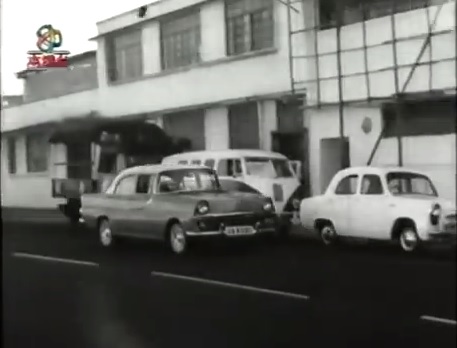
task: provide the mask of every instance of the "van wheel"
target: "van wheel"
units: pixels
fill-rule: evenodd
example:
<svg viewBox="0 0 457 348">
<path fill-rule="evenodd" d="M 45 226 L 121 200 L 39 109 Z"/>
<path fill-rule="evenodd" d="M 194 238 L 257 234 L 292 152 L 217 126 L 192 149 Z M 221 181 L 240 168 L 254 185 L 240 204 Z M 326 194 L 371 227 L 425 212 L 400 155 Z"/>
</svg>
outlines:
<svg viewBox="0 0 457 348">
<path fill-rule="evenodd" d="M 410 227 L 404 227 L 400 233 L 399 238 L 399 244 L 402 250 L 409 253 L 413 252 L 418 250 L 420 246 L 420 240 L 414 228 Z"/>
<path fill-rule="evenodd" d="M 332 246 L 337 244 L 338 240 L 338 236 L 334 227 L 332 224 L 329 223 L 321 227 L 320 232 L 320 236 L 322 243 L 326 246 Z"/>
<path fill-rule="evenodd" d="M 184 228 L 182 226 L 180 223 L 174 223 L 170 228 L 168 235 L 168 240 L 169 246 L 172 252 L 178 255 L 186 254 L 188 247 L 188 243 Z"/>
</svg>

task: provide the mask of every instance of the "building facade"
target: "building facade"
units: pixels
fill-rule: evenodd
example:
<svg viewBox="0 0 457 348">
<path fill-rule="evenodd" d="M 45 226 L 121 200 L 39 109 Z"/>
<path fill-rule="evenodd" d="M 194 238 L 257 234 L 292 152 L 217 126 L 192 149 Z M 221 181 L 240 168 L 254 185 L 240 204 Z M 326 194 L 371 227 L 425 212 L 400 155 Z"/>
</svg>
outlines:
<svg viewBox="0 0 457 348">
<path fill-rule="evenodd" d="M 50 194 L 50 164 L 37 174 L 27 174 L 26 128 L 67 117 L 77 117 L 92 112 L 114 119 L 145 115 L 172 136 L 189 138 L 192 149 L 257 148 L 282 152 L 292 159 L 303 161 L 304 176 L 308 178 L 312 195 L 322 192 L 332 174 L 346 161 L 346 165 L 365 165 L 372 156 L 371 164 L 396 165 L 401 157 L 402 165 L 428 170 L 438 184 L 439 192 L 448 197 L 455 195 L 455 132 L 452 103 L 431 97 L 455 91 L 455 1 L 395 1 L 399 5 L 392 9 L 389 1 L 352 1 L 343 8 L 335 8 L 336 1 L 303 0 L 299 2 L 267 0 L 161 0 L 98 23 L 96 67 L 87 77 L 93 87 L 80 89 L 71 94 L 61 95 L 65 87 L 57 88 L 47 96 L 29 91 L 45 73 L 31 77 L 26 81 L 25 104 L 5 110 L 1 131 L 19 135 L 13 147 L 2 146 L 2 173 L 3 205 L 32 205 L 31 193 L 39 198 L 42 205 L 56 206 Z M 426 95 L 402 108 L 408 126 L 401 129 L 401 155 L 398 151 L 398 124 L 388 127 L 389 105 L 397 103 L 396 95 L 419 93 Z M 66 150 L 54 144 L 49 157 L 65 160 Z M 417 64 L 416 60 L 427 37 L 431 38 Z M 448 125 L 434 130 L 427 126 L 430 122 Z M 17 173 L 9 173 L 13 156 Z M 412 70 L 412 77 L 406 88 L 401 90 Z M 74 85 L 63 78 L 58 83 Z M 422 111 L 422 118 L 417 118 L 418 110 Z M 24 186 L 24 193 L 17 193 Z"/>
</svg>

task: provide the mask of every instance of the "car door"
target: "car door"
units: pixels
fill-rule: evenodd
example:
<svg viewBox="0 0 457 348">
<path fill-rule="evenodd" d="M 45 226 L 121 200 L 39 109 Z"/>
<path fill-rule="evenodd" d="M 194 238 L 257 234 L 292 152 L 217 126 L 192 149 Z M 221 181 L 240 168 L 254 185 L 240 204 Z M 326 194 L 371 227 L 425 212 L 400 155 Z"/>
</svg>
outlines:
<svg viewBox="0 0 457 348">
<path fill-rule="evenodd" d="M 351 211 L 352 231 L 356 237 L 375 239 L 386 239 L 389 235 L 389 220 L 386 215 L 389 210 L 388 201 L 388 197 L 383 186 L 380 176 L 375 174 L 366 174 L 362 176 L 358 191 L 351 204 Z"/>
<path fill-rule="evenodd" d="M 334 193 L 329 198 L 324 208 L 328 213 L 329 218 L 333 221 L 336 230 L 339 235 L 346 236 L 353 236 L 352 227 L 352 223 L 350 215 L 351 207 L 352 202 L 357 191 L 357 187 L 359 182 L 359 176 L 355 174 L 351 174 L 342 178 L 336 186 Z"/>
<path fill-rule="evenodd" d="M 136 179 L 135 192 L 129 199 L 126 209 L 127 219 L 126 217 L 132 236 L 143 238 L 151 238 L 150 230 L 152 227 L 152 218 L 150 215 L 149 205 L 152 203 L 151 199 L 153 182 L 156 175 L 148 174 L 139 174 Z"/>
<path fill-rule="evenodd" d="M 109 195 L 110 201 L 110 213 L 108 217 L 111 221 L 113 230 L 115 234 L 124 235 L 129 235 L 133 233 L 133 231 L 129 222 L 129 205 L 135 195 L 137 176 L 135 175 L 127 175 L 119 180 L 113 190 L 113 193 Z"/>
</svg>

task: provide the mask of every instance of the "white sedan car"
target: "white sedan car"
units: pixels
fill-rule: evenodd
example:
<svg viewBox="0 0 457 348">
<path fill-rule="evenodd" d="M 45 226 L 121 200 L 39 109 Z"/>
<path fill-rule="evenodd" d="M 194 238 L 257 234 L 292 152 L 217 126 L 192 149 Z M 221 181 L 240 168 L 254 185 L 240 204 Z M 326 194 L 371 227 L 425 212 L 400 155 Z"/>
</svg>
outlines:
<svg viewBox="0 0 457 348">
<path fill-rule="evenodd" d="M 390 241 L 397 243 L 406 252 L 414 251 L 424 244 L 435 243 L 450 245 L 455 245 L 456 239 L 456 206 L 453 202 L 440 198 L 430 178 L 426 175 L 416 171 L 402 168 L 364 167 L 355 167 L 342 170 L 335 175 L 324 194 L 302 200 L 300 207 L 300 220 L 305 229 L 316 231 L 325 245 L 331 245 L 343 238 L 352 238 L 369 240 Z"/>
</svg>

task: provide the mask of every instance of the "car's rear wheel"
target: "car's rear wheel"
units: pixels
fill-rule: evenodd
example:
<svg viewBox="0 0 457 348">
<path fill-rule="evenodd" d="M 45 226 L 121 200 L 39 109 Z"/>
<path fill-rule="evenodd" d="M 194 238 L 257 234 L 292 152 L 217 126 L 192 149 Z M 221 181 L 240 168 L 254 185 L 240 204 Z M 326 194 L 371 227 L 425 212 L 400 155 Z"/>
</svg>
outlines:
<svg viewBox="0 0 457 348">
<path fill-rule="evenodd" d="M 337 244 L 338 240 L 338 236 L 336 231 L 333 225 L 329 223 L 327 223 L 320 228 L 320 236 L 322 243 L 326 246 L 332 246 Z"/>
<path fill-rule="evenodd" d="M 413 227 L 404 227 L 400 233 L 399 238 L 399 244 L 402 250 L 408 253 L 414 252 L 418 250 L 420 246 L 420 240 L 417 234 L 417 233 Z"/>
<path fill-rule="evenodd" d="M 168 235 L 168 240 L 171 251 L 176 254 L 179 255 L 186 253 L 186 252 L 188 248 L 188 243 L 185 231 L 181 224 L 179 223 L 175 223 L 170 227 Z"/>
<path fill-rule="evenodd" d="M 114 236 L 113 236 L 109 221 L 108 219 L 104 218 L 102 219 L 101 219 L 98 226 L 99 238 L 101 245 L 105 247 L 110 247 L 114 244 L 115 240 Z"/>
</svg>

